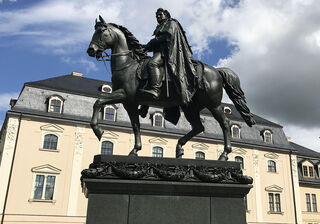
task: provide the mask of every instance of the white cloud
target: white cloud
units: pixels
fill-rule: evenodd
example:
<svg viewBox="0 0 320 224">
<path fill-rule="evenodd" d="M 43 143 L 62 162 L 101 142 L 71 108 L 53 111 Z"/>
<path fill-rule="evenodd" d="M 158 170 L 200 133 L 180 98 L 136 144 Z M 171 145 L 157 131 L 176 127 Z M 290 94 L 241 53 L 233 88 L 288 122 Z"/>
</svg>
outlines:
<svg viewBox="0 0 320 224">
<path fill-rule="evenodd" d="M 0 93 L 0 111 L 5 111 L 9 109 L 10 107 L 10 105 L 9 104 L 11 99 L 16 99 L 18 97 L 19 93 Z"/>
<path fill-rule="evenodd" d="M 91 71 L 98 71 L 98 69 L 95 63 L 89 60 L 82 57 L 76 59 L 68 57 L 63 57 L 62 60 L 66 63 L 76 65 L 81 65 L 86 71 L 86 73 L 89 73 Z"/>
<path fill-rule="evenodd" d="M 295 126 L 291 125 L 287 125 L 283 128 L 287 136 L 291 138 L 291 141 L 316 151 L 320 152 L 320 138 L 319 140 L 320 134 L 320 128 L 308 129 Z"/>
</svg>

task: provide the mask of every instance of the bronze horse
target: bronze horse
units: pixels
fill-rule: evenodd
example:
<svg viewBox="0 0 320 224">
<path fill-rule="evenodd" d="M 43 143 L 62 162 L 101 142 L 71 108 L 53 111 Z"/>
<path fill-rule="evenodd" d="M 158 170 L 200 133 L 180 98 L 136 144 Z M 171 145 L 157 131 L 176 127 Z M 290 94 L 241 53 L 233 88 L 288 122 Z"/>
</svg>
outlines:
<svg viewBox="0 0 320 224">
<path fill-rule="evenodd" d="M 100 109 L 108 104 L 122 103 L 130 118 L 135 138 L 135 142 L 134 147 L 129 154 L 137 156 L 137 152 L 142 148 L 140 132 L 139 113 L 138 105 L 146 105 L 168 107 L 180 106 L 192 128 L 192 130 L 178 140 L 176 148 L 176 157 L 181 158 L 183 154 L 182 146 L 193 137 L 204 131 L 204 127 L 201 122 L 200 117 L 200 111 L 205 108 L 209 109 L 213 116 L 219 123 L 222 129 L 224 138 L 224 152 L 220 155 L 219 160 L 228 160 L 227 155 L 232 151 L 231 144 L 231 134 L 229 122 L 221 106 L 222 95 L 224 88 L 237 109 L 240 113 L 247 124 L 251 127 L 255 122 L 250 111 L 246 105 L 244 94 L 240 87 L 240 82 L 238 77 L 234 72 L 227 68 L 215 68 L 204 64 L 201 76 L 202 78 L 203 88 L 198 87 L 189 105 L 182 105 L 180 101 L 176 99 L 175 94 L 171 94 L 168 98 L 164 89 L 158 101 L 151 98 L 146 98 L 140 95 L 138 90 L 141 86 L 142 79 L 137 76 L 137 70 L 139 66 L 147 57 L 142 46 L 129 30 L 128 31 L 125 27 L 110 23 L 106 23 L 100 15 L 99 17 L 100 21 L 96 21 L 94 33 L 87 52 L 89 56 L 94 57 L 98 59 L 102 57 L 102 53 L 107 49 L 111 49 L 111 64 L 113 92 L 99 97 L 93 107 L 93 113 L 91 122 L 91 126 L 96 136 L 100 140 L 103 134 L 103 130 L 98 126 L 98 117 Z M 174 92 L 173 86 L 170 86 L 171 93 Z"/>
</svg>

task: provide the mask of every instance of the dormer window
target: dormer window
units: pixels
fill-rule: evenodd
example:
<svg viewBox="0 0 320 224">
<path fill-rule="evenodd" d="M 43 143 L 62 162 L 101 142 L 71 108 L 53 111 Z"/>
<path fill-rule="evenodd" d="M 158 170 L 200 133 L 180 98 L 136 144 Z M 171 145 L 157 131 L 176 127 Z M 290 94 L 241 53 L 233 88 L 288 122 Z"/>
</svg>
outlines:
<svg viewBox="0 0 320 224">
<path fill-rule="evenodd" d="M 269 130 L 264 130 L 263 133 L 263 141 L 266 143 L 272 143 L 272 132 Z"/>
<path fill-rule="evenodd" d="M 302 167 L 302 171 L 303 177 L 308 178 L 314 178 L 315 176 L 314 167 L 312 163 L 308 161 L 304 161 L 306 162 L 303 162 Z"/>
<path fill-rule="evenodd" d="M 62 97 L 58 96 L 51 96 L 49 99 L 48 112 L 62 113 L 63 104 L 63 100 L 64 101 Z"/>
<path fill-rule="evenodd" d="M 112 87 L 106 84 L 103 84 L 101 87 L 101 91 L 105 93 L 112 93 Z"/>
<path fill-rule="evenodd" d="M 224 108 L 224 113 L 227 114 L 231 114 L 232 112 L 230 107 L 226 106 Z"/>
<path fill-rule="evenodd" d="M 106 120 L 115 121 L 116 119 L 116 110 L 115 106 L 109 105 L 105 107 L 104 110 L 104 120 Z"/>
<path fill-rule="evenodd" d="M 164 127 L 164 118 L 162 114 L 160 113 L 155 113 L 153 116 L 153 126 L 156 127 Z"/>
<path fill-rule="evenodd" d="M 240 127 L 237 125 L 233 125 L 232 124 L 231 129 L 232 138 L 235 138 L 240 139 Z"/>
</svg>

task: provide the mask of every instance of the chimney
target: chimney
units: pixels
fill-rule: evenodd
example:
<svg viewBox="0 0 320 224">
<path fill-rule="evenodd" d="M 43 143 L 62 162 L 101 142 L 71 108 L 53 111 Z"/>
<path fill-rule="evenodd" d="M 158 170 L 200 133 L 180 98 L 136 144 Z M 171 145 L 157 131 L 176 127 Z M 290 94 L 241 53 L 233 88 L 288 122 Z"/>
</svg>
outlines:
<svg viewBox="0 0 320 224">
<path fill-rule="evenodd" d="M 17 101 L 17 99 L 11 99 L 9 104 L 11 107 L 12 109 L 14 107 Z"/>
<path fill-rule="evenodd" d="M 75 76 L 82 77 L 84 75 L 82 73 L 76 72 L 72 72 L 72 75 Z"/>
</svg>

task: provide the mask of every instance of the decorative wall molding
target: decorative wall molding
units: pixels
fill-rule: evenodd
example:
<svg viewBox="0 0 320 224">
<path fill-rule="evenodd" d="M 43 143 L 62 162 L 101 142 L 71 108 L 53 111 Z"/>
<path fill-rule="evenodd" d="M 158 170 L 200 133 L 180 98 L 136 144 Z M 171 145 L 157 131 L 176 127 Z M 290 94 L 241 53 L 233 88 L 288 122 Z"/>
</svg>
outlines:
<svg viewBox="0 0 320 224">
<path fill-rule="evenodd" d="M 282 192 L 283 190 L 284 189 L 279 186 L 275 185 L 271 185 L 265 188 L 265 190 L 269 192 Z"/>
<path fill-rule="evenodd" d="M 149 139 L 149 143 L 160 145 L 166 145 L 168 141 L 163 138 L 157 137 L 155 138 Z"/>
<path fill-rule="evenodd" d="M 35 173 L 39 173 L 52 174 L 60 174 L 61 170 L 49 164 L 44 164 L 46 165 L 43 165 L 31 168 L 31 171 Z"/>
<path fill-rule="evenodd" d="M 280 156 L 275 153 L 270 152 L 265 154 L 264 153 L 264 157 L 271 159 L 278 159 L 279 157 Z"/>
<path fill-rule="evenodd" d="M 42 126 L 39 128 L 43 131 L 51 132 L 55 133 L 56 132 L 61 133 L 65 130 L 63 128 L 55 124 L 47 124 Z"/>
</svg>

